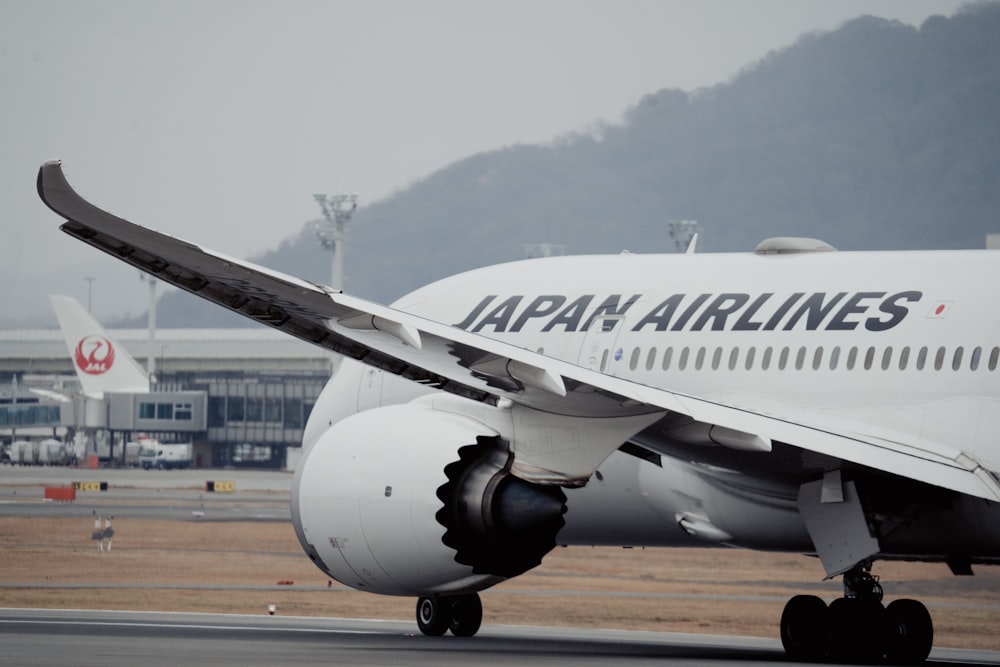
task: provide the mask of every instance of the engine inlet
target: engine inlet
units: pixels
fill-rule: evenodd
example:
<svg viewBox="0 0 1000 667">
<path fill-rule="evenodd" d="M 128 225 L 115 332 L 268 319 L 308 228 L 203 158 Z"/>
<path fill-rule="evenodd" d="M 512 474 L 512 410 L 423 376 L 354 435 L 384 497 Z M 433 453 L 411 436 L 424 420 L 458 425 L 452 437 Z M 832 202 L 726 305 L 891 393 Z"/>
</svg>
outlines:
<svg viewBox="0 0 1000 667">
<path fill-rule="evenodd" d="M 459 448 L 459 460 L 446 466 L 445 471 L 448 481 L 437 489 L 437 495 L 444 505 L 436 514 L 437 521 L 447 529 L 441 541 L 456 551 L 455 562 L 473 567 L 474 573 L 513 578 L 540 564 L 543 557 L 555 547 L 557 534 L 564 524 L 566 496 L 561 487 L 537 485 L 513 476 L 509 471 L 511 456 L 506 442 L 497 437 L 479 437 L 476 444 Z"/>
</svg>

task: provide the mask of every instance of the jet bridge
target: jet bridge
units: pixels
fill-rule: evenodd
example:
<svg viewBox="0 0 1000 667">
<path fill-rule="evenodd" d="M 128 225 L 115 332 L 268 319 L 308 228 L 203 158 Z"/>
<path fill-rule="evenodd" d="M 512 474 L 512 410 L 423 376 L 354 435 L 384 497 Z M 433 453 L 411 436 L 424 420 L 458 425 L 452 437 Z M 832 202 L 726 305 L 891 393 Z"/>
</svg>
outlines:
<svg viewBox="0 0 1000 667">
<path fill-rule="evenodd" d="M 182 391 L 178 392 L 159 392 L 137 393 L 127 392 L 106 394 L 108 420 L 107 427 L 113 431 L 127 431 L 193 433 L 204 432 L 207 426 L 207 394 L 203 391 Z"/>
</svg>

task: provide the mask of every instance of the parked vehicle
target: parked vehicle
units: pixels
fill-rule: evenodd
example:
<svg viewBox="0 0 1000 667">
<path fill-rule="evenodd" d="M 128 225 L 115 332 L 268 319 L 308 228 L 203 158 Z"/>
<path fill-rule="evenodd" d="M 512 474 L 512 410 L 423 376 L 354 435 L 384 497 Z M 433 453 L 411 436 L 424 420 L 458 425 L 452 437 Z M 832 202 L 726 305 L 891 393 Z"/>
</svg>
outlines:
<svg viewBox="0 0 1000 667">
<path fill-rule="evenodd" d="M 148 469 L 154 468 L 159 469 L 185 469 L 193 465 L 192 448 L 191 443 L 156 443 L 155 446 L 146 445 L 140 450 L 139 459 L 143 468 Z"/>
</svg>

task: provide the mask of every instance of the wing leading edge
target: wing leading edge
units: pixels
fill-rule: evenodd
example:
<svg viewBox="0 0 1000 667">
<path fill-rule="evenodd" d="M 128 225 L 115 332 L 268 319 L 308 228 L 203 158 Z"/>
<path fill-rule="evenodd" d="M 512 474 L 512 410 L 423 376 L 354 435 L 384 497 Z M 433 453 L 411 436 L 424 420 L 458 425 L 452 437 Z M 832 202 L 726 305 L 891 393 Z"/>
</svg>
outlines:
<svg viewBox="0 0 1000 667">
<path fill-rule="evenodd" d="M 930 450 L 805 424 L 787 415 L 762 414 L 612 377 L 495 340 L 337 292 L 327 288 L 225 256 L 119 218 L 85 201 L 67 183 L 59 161 L 48 161 L 40 169 L 36 188 L 45 204 L 67 220 L 61 230 L 145 272 L 249 318 L 319 346 L 395 374 L 473 400 L 494 405 L 504 399 L 541 412 L 575 418 L 608 418 L 676 412 L 700 421 L 759 436 L 765 442 L 776 441 L 986 499 L 1000 501 L 1000 485 L 992 473 L 966 455 L 941 447 Z"/>
</svg>

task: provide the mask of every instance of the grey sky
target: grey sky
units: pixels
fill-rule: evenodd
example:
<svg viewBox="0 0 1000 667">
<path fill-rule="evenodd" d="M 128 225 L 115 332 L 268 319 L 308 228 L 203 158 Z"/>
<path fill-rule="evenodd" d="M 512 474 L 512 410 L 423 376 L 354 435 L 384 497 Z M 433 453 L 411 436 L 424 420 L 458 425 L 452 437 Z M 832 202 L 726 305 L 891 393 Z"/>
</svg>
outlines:
<svg viewBox="0 0 1000 667">
<path fill-rule="evenodd" d="M 0 0 L 0 82 L 2 86 L 0 172 L 0 280 L 0 320 L 48 317 L 48 293 L 65 293 L 87 302 L 86 276 L 94 276 L 93 307 L 99 319 L 144 311 L 146 292 L 135 271 L 58 232 L 58 219 L 38 201 L 33 184 L 38 166 L 46 159 L 60 157 L 71 183 L 86 197 L 124 217 L 238 257 L 272 247 L 319 214 L 313 192 L 355 192 L 368 204 L 470 154 L 516 143 L 542 143 L 601 121 L 614 122 L 645 94 L 667 87 L 689 90 L 724 82 L 746 65 L 814 30 L 831 30 L 850 18 L 868 13 L 918 26 L 929 14 L 953 14 L 960 0 L 654 0 L 550 0 L 487 2 L 460 0 L 287 0 L 283 2 L 205 1 L 72 1 Z"/>
</svg>

